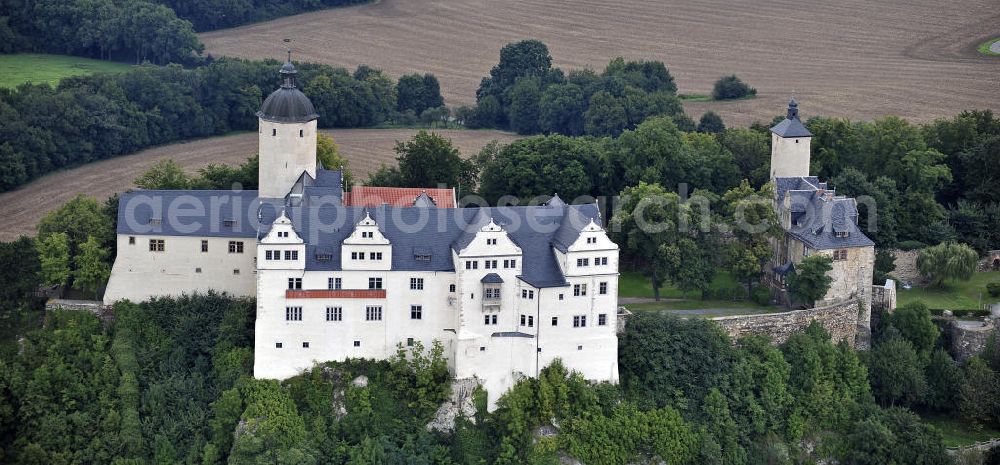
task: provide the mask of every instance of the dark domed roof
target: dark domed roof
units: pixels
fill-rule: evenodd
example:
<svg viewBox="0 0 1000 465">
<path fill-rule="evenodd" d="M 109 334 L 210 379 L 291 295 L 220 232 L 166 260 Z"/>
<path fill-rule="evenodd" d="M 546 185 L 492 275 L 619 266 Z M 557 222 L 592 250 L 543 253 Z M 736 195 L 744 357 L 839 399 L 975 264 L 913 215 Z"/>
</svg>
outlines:
<svg viewBox="0 0 1000 465">
<path fill-rule="evenodd" d="M 257 114 L 259 118 L 272 122 L 287 123 L 304 123 L 317 119 L 318 115 L 313 105 L 307 96 L 295 87 L 295 75 L 297 71 L 291 62 L 287 61 L 280 70 L 282 81 L 282 86 L 266 98 Z"/>
</svg>

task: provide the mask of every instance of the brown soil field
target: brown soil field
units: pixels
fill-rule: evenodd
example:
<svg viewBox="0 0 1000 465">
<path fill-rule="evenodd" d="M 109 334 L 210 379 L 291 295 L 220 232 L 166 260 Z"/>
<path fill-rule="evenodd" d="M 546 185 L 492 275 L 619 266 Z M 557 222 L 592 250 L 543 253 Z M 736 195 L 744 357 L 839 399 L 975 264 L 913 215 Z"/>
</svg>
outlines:
<svg viewBox="0 0 1000 465">
<path fill-rule="evenodd" d="M 133 180 L 160 160 L 172 158 L 192 174 L 209 163 L 238 164 L 257 152 L 257 136 L 254 132 L 231 135 L 168 145 L 139 152 L 134 154 L 88 164 L 72 169 L 56 172 L 38 179 L 16 190 L 0 194 L 0 217 L 8 218 L 0 232 L 0 241 L 11 241 L 22 235 L 35 235 L 38 222 L 44 214 L 57 208 L 78 194 L 86 194 L 102 201 L 112 195 L 135 187 Z M 395 163 L 394 145 L 397 140 L 407 140 L 416 133 L 417 129 L 346 129 L 320 131 L 332 136 L 349 162 L 349 167 L 358 179 L 362 180 L 381 165 Z M 438 134 L 450 138 L 464 156 L 476 154 L 484 145 L 493 140 L 508 142 L 517 139 L 516 135 L 500 131 L 434 130 Z"/>
<path fill-rule="evenodd" d="M 848 0 L 826 1 L 778 0 L 505 0 L 383 0 L 367 5 L 314 12 L 200 35 L 210 55 L 255 58 L 281 58 L 285 38 L 291 39 L 296 59 L 349 67 L 367 63 L 396 76 L 409 73 L 434 73 L 440 80 L 448 105 L 472 104 L 478 84 L 496 62 L 503 44 L 526 38 L 538 38 L 548 45 L 556 66 L 566 69 L 589 67 L 601 71 L 611 57 L 663 60 L 676 78 L 681 93 L 709 94 L 716 78 L 733 72 L 758 89 L 758 99 L 733 102 L 691 102 L 685 105 L 694 118 L 710 108 L 721 114 L 727 123 L 741 125 L 783 114 L 785 104 L 794 91 L 804 116 L 823 115 L 867 119 L 892 114 L 922 122 L 974 108 L 1000 110 L 1000 58 L 977 55 L 975 46 L 1000 32 L 1000 9 L 996 0 Z"/>
</svg>

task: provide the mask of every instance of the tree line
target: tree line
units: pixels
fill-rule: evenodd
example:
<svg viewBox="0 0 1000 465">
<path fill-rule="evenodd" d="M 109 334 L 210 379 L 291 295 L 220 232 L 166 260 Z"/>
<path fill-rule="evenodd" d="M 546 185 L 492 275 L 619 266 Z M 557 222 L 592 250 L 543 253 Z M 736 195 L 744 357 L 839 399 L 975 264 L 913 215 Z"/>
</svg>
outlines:
<svg viewBox="0 0 1000 465">
<path fill-rule="evenodd" d="M 183 140 L 257 128 L 256 112 L 262 101 L 278 84 L 277 74 L 278 62 L 223 59 L 204 66 L 187 69 L 175 65 L 163 67 L 141 66 L 121 74 L 83 76 L 64 79 L 57 86 L 25 84 L 14 90 L 0 89 L 0 142 L 0 191 L 7 191 L 54 170 L 130 153 L 152 146 Z M 402 112 L 426 110 L 428 104 L 441 101 L 436 78 L 430 75 L 404 79 L 401 86 L 381 71 L 362 65 L 353 72 L 324 65 L 300 64 L 299 83 L 310 96 L 320 116 L 319 125 L 324 128 L 373 126 L 393 120 Z M 397 101 L 398 92 L 408 96 L 407 100 Z"/>
</svg>

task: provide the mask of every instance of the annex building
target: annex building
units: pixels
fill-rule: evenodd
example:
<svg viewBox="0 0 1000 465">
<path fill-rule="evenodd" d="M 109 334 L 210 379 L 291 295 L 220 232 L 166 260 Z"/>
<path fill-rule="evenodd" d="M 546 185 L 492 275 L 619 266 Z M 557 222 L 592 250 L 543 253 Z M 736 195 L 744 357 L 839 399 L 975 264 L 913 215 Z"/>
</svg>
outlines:
<svg viewBox="0 0 1000 465">
<path fill-rule="evenodd" d="M 533 376 L 557 358 L 589 379 L 617 382 L 617 343 L 618 246 L 608 239 L 597 204 L 568 205 L 556 196 L 539 206 L 480 208 L 458 208 L 453 189 L 356 188 L 345 193 L 340 171 L 324 169 L 316 160 L 317 115 L 310 100 L 295 86 L 296 69 L 289 60 L 280 69 L 282 85 L 265 99 L 259 112 L 259 190 L 227 191 L 138 190 L 121 195 L 117 229 L 117 256 L 104 298 L 105 303 L 213 291 L 257 298 L 253 375 L 259 378 L 289 378 L 319 362 L 359 358 L 388 358 L 401 346 L 441 342 L 455 378 L 478 378 L 488 391 L 491 404 L 522 376 Z"/>
</svg>

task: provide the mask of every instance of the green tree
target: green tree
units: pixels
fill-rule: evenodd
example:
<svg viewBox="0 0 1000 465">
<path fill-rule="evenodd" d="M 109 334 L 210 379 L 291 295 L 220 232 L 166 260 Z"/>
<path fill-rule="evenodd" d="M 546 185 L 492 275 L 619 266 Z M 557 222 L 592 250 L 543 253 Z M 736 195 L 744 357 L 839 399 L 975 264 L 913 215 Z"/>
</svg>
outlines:
<svg viewBox="0 0 1000 465">
<path fill-rule="evenodd" d="M 765 265 L 772 255 L 770 241 L 780 233 L 777 217 L 772 204 L 773 186 L 769 184 L 758 190 L 753 189 L 745 179 L 740 185 L 726 192 L 722 198 L 725 208 L 725 214 L 734 237 L 728 252 L 732 274 L 747 285 L 748 297 L 752 296 L 753 284 L 760 278 Z"/>
<path fill-rule="evenodd" d="M 791 294 L 796 300 L 806 303 L 811 307 L 817 301 L 825 297 L 833 280 L 828 274 L 832 269 L 832 260 L 829 256 L 821 254 L 815 254 L 804 258 L 799 264 L 794 274 L 788 276 L 788 287 Z"/>
<path fill-rule="evenodd" d="M 74 259 L 76 266 L 73 274 L 75 286 L 91 293 L 96 293 L 98 289 L 104 286 L 109 278 L 111 269 L 107 262 L 107 258 L 110 252 L 102 247 L 96 237 L 90 236 L 87 241 L 81 244 L 79 253 Z"/>
<path fill-rule="evenodd" d="M 397 95 L 396 104 L 396 110 L 401 112 L 411 110 L 418 115 L 428 109 L 444 106 L 444 101 L 440 93 L 440 85 L 437 78 L 431 74 L 411 74 L 401 76 L 396 86 Z"/>
<path fill-rule="evenodd" d="M 896 463 L 893 459 L 893 451 L 896 446 L 896 437 L 889 428 L 875 418 L 869 418 L 856 423 L 846 438 L 847 446 L 847 452 L 844 458 L 844 463 L 850 465 L 890 465 Z"/>
<path fill-rule="evenodd" d="M 712 133 L 716 134 L 722 132 L 726 129 L 723 120 L 716 112 L 708 111 L 701 116 L 697 128 L 697 132 Z"/>
<path fill-rule="evenodd" d="M 317 159 L 322 163 L 325 168 L 332 170 L 342 170 L 343 184 L 345 189 L 350 189 L 354 182 L 353 176 L 349 168 L 349 162 L 345 157 L 340 154 L 338 145 L 335 142 L 332 137 L 325 134 L 317 134 Z"/>
<path fill-rule="evenodd" d="M 534 134 L 540 132 L 539 121 L 539 103 L 541 96 L 540 80 L 536 77 L 524 77 L 518 79 L 508 90 L 508 99 L 510 103 L 508 109 L 508 119 L 510 128 L 519 134 Z"/>
<path fill-rule="evenodd" d="M 951 412 L 957 410 L 959 389 L 963 384 L 961 368 L 944 349 L 938 348 L 933 351 L 925 371 L 928 388 L 924 404 L 932 409 L 942 412 Z"/>
<path fill-rule="evenodd" d="M 890 338 L 889 340 L 881 342 L 872 349 L 870 368 L 871 383 L 873 392 L 881 404 L 891 406 L 898 404 L 908 406 L 914 405 L 921 401 L 926 393 L 927 387 L 923 371 L 923 365 L 917 352 L 909 341 L 899 338 Z"/>
<path fill-rule="evenodd" d="M 996 425 L 1000 406 L 996 393 L 1000 391 L 1000 380 L 994 371 L 980 357 L 973 357 L 966 362 L 963 368 L 963 374 L 964 382 L 959 386 L 958 395 L 958 406 L 962 416 L 969 421 L 979 425 Z"/>
<path fill-rule="evenodd" d="M 712 98 L 715 100 L 737 99 L 756 95 L 757 91 L 745 83 L 735 75 L 724 76 L 715 82 L 712 94 Z"/>
<path fill-rule="evenodd" d="M 70 256 L 78 256 L 80 246 L 92 236 L 96 238 L 103 244 L 109 244 L 114 242 L 115 231 L 113 226 L 114 218 L 108 215 L 101 204 L 95 198 L 79 195 L 68 202 L 43 216 L 38 225 L 39 236 L 43 241 L 49 234 L 64 232 L 69 240 Z"/>
<path fill-rule="evenodd" d="M 638 186 L 627 188 L 621 193 L 622 203 L 620 210 L 611 220 L 611 228 L 615 241 L 623 245 L 629 256 L 638 262 L 641 270 L 650 280 L 655 300 L 659 300 L 659 290 L 672 271 L 679 270 L 683 262 L 681 254 L 689 254 L 690 245 L 683 245 L 683 251 L 674 239 L 683 235 L 679 227 L 686 213 L 682 212 L 686 207 L 682 205 L 677 194 L 667 191 L 657 184 L 647 184 L 641 181 Z"/>
<path fill-rule="evenodd" d="M 889 323 L 899 332 L 900 336 L 911 343 L 918 354 L 925 358 L 929 356 L 937 341 L 940 331 L 931 319 L 930 311 L 924 303 L 917 301 L 898 307 L 890 314 Z"/>
<path fill-rule="evenodd" d="M 502 147 L 488 146 L 477 156 L 474 163 L 480 170 L 480 194 L 492 203 L 506 196 L 516 196 L 520 202 L 526 203 L 536 196 L 558 194 L 569 201 L 585 195 L 595 196 L 603 194 L 601 187 L 605 181 L 606 156 L 603 145 L 599 141 L 583 138 L 572 138 L 560 135 L 530 137 L 516 141 Z"/>
<path fill-rule="evenodd" d="M 594 94 L 590 99 L 588 108 L 584 114 L 585 133 L 594 136 L 617 136 L 628 126 L 628 120 L 625 108 L 615 97 L 606 91 L 601 91 Z"/>
<path fill-rule="evenodd" d="M 733 156 L 736 165 L 739 169 L 739 179 L 747 179 L 753 187 L 758 188 L 769 180 L 770 144 L 767 134 L 746 128 L 728 128 L 719 135 L 719 141 Z"/>
<path fill-rule="evenodd" d="M 432 132 L 421 131 L 408 141 L 404 142 L 397 142 L 395 147 L 402 187 L 436 187 L 440 184 L 462 190 L 470 190 L 475 184 L 475 172 L 471 162 L 463 159 L 450 140 Z"/>
<path fill-rule="evenodd" d="M 61 285 L 66 283 L 70 276 L 70 262 L 69 241 L 68 236 L 63 232 L 49 234 L 45 239 L 40 238 L 36 239 L 36 245 L 41 266 L 40 275 L 42 283 L 49 285 Z"/>
<path fill-rule="evenodd" d="M 584 131 L 584 125 L 583 114 L 585 106 L 584 95 L 579 85 L 571 83 L 550 85 L 544 91 L 539 102 L 539 128 L 547 134 L 556 133 L 573 136 L 582 135 Z"/>
<path fill-rule="evenodd" d="M 930 286 L 935 287 L 943 285 L 946 280 L 969 280 L 975 272 L 978 260 L 978 254 L 970 247 L 964 244 L 946 243 L 923 249 L 917 259 L 917 267 L 921 274 L 930 279 Z"/>
<path fill-rule="evenodd" d="M 186 174 L 181 166 L 171 159 L 163 159 L 158 162 L 152 167 L 146 171 L 135 180 L 135 185 L 143 189 L 158 190 L 162 189 L 171 190 L 180 190 L 189 189 L 191 184 L 190 177 Z"/>
</svg>

